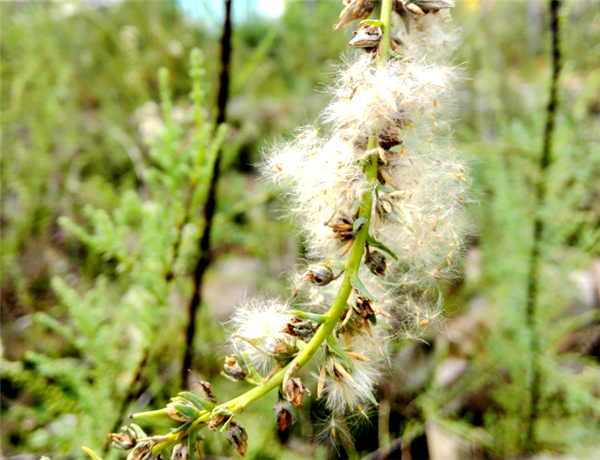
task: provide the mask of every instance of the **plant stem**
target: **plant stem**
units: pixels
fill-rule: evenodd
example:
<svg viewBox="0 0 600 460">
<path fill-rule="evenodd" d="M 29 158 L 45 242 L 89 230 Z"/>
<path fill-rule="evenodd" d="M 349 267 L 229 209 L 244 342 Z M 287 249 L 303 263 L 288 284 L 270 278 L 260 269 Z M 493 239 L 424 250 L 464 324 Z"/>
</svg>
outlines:
<svg viewBox="0 0 600 460">
<path fill-rule="evenodd" d="M 207 197 L 204 208 L 204 230 L 200 242 L 200 254 L 194 272 L 194 292 L 188 308 L 188 322 L 186 330 L 186 344 L 182 361 L 181 376 L 182 388 L 189 389 L 188 370 L 192 366 L 193 344 L 195 336 L 197 311 L 202 302 L 202 285 L 205 272 L 210 262 L 210 237 L 216 206 L 216 190 L 219 177 L 222 152 L 218 152 L 214 164 Z M 222 67 L 218 100 L 218 111 L 216 123 L 216 127 L 220 126 L 226 120 L 226 108 L 229 91 L 229 68 L 231 52 L 231 37 L 232 33 L 231 16 L 231 0 L 225 0 L 225 6 L 226 12 L 223 33 L 221 43 L 221 61 Z"/>
<path fill-rule="evenodd" d="M 539 335 L 536 318 L 537 314 L 537 296 L 539 288 L 539 276 L 541 252 L 545 224 L 543 213 L 546 204 L 547 188 L 547 177 L 551 160 L 552 146 L 558 100 L 557 95 L 559 78 L 561 66 L 561 58 L 559 44 L 559 9 L 561 4 L 560 0 L 552 0 L 550 4 L 550 30 L 552 42 L 552 61 L 553 69 L 547 113 L 547 117 L 544 135 L 542 153 L 539 160 L 539 174 L 536 184 L 536 197 L 535 206 L 536 216 L 534 222 L 534 234 L 530 258 L 528 281 L 526 313 L 526 321 L 530 337 L 530 352 L 532 373 L 529 391 L 530 395 L 530 406 L 525 433 L 524 446 L 529 453 L 537 450 L 536 428 L 539 408 L 541 377 L 540 367 L 538 361 L 541 349 Z"/>
<path fill-rule="evenodd" d="M 377 60 L 379 65 L 386 60 L 388 56 L 390 48 L 391 32 L 391 16 L 392 10 L 393 0 L 383 0 L 381 10 L 381 18 L 380 20 L 383 25 L 382 30 L 383 35 L 381 39 L 382 41 L 381 55 L 379 55 Z"/>
</svg>

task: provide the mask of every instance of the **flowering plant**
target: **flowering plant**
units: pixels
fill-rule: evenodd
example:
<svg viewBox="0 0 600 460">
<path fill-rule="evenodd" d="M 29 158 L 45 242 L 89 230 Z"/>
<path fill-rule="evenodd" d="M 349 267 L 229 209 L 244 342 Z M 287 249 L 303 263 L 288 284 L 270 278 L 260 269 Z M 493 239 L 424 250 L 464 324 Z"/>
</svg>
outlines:
<svg viewBox="0 0 600 460">
<path fill-rule="evenodd" d="M 262 164 L 264 176 L 287 189 L 290 212 L 299 225 L 308 248 L 309 264 L 293 276 L 295 282 L 290 300 L 249 299 L 237 308 L 231 320 L 230 354 L 225 360 L 223 375 L 233 380 L 245 380 L 256 387 L 226 403 L 219 403 L 209 382 L 200 382 L 204 395 L 182 391 L 162 410 L 131 415 L 134 420 L 166 415 L 182 425 L 165 435 L 149 437 L 135 424 L 109 436 L 116 448 L 132 449 L 128 460 L 144 460 L 155 454 L 186 459 L 196 451 L 201 455 L 202 429 L 221 430 L 242 456 L 247 452 L 248 436 L 237 417 L 248 404 L 279 387 L 279 400 L 274 408 L 278 429 L 286 429 L 294 419 L 294 406 L 301 408 L 304 395 L 312 394 L 297 372 L 310 360 L 316 362 L 316 398 L 324 398 L 330 413 L 323 436 L 332 440 L 350 440 L 346 421 L 367 416 L 369 407 L 378 405 L 373 393 L 377 376 L 386 360 L 388 343 L 394 338 L 420 340 L 426 328 L 441 320 L 439 282 L 453 275 L 465 232 L 464 206 L 468 186 L 467 171 L 451 145 L 449 117 L 454 106 L 451 85 L 457 72 L 446 60 L 451 41 L 440 23 L 449 19 L 450 0 L 383 0 L 380 20 L 366 20 L 375 6 L 373 0 L 346 0 L 336 30 L 357 19 L 362 19 L 349 46 L 366 51 L 362 56 L 342 65 L 332 89 L 333 99 L 321 117 L 330 130 L 326 137 L 314 126 L 300 130 L 293 141 L 275 146 Z M 399 37 L 391 34 L 392 10 L 404 21 Z"/>
</svg>

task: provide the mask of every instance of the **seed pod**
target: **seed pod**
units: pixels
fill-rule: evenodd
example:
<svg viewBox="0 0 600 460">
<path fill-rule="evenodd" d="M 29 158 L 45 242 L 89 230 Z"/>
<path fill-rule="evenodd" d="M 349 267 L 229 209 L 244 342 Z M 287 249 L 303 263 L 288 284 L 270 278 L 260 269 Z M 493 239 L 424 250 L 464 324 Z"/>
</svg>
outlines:
<svg viewBox="0 0 600 460">
<path fill-rule="evenodd" d="M 279 431 L 283 431 L 287 429 L 291 424 L 295 422 L 295 417 L 293 407 L 291 403 L 282 399 L 282 396 L 280 392 L 278 402 L 274 405 L 273 409 Z"/>
<path fill-rule="evenodd" d="M 194 405 L 188 401 L 178 397 L 176 397 L 166 406 L 166 415 L 172 419 L 181 422 L 187 422 L 193 418 L 197 417 L 200 413 Z"/>
<path fill-rule="evenodd" d="M 315 324 L 311 321 L 307 319 L 302 319 L 295 317 L 289 320 L 285 328 L 280 331 L 280 332 L 288 334 L 292 336 L 299 337 L 305 337 L 309 336 L 314 332 L 316 328 Z"/>
<path fill-rule="evenodd" d="M 387 263 L 385 257 L 380 253 L 376 251 L 368 251 L 365 259 L 365 263 L 371 272 L 376 275 L 384 276 L 387 268 Z"/>
<path fill-rule="evenodd" d="M 112 446 L 118 449 L 123 450 L 128 450 L 134 447 L 137 441 L 137 437 L 135 431 L 128 427 L 121 427 L 121 431 L 124 433 L 111 433 L 108 435 L 112 442 Z"/>
<path fill-rule="evenodd" d="M 222 424 L 228 419 L 231 417 L 231 414 L 217 414 L 212 416 L 208 425 L 209 430 L 214 430 Z"/>
<path fill-rule="evenodd" d="M 174 460 L 189 460 L 189 449 L 187 440 L 184 442 L 182 442 L 174 445 L 173 447 L 171 459 Z"/>
<path fill-rule="evenodd" d="M 302 382 L 300 378 L 290 378 L 283 382 L 283 390 L 288 400 L 294 404 L 297 408 L 302 408 L 303 396 L 305 392 L 310 396 L 311 394 L 306 385 Z"/>
<path fill-rule="evenodd" d="M 332 229 L 333 233 L 333 238 L 339 239 L 342 241 L 348 241 L 353 239 L 356 237 L 356 233 L 353 228 L 354 226 L 354 220 L 342 213 L 340 213 L 324 224 Z"/>
<path fill-rule="evenodd" d="M 355 306 L 354 308 L 363 320 L 368 320 L 374 315 L 374 311 L 372 307 L 369 299 L 358 293 L 355 298 Z"/>
<path fill-rule="evenodd" d="M 335 31 L 343 28 L 347 24 L 351 22 L 355 19 L 364 19 L 368 18 L 374 7 L 374 0 L 353 0 L 348 2 L 347 6 L 341 11 L 338 24 L 334 26 Z"/>
<path fill-rule="evenodd" d="M 217 400 L 210 383 L 203 381 L 199 381 L 198 383 L 202 388 L 206 396 L 209 400 L 215 404 L 217 404 Z"/>
<path fill-rule="evenodd" d="M 154 441 L 146 441 L 137 444 L 136 448 L 128 455 L 127 460 L 146 460 L 150 458 L 152 454 L 152 449 L 154 445 Z"/>
<path fill-rule="evenodd" d="M 354 32 L 356 35 L 349 43 L 349 47 L 365 49 L 367 51 L 375 50 L 378 46 L 382 36 L 382 32 L 381 28 L 374 25 L 369 26 L 361 26 L 358 30 Z"/>
<path fill-rule="evenodd" d="M 223 375 L 231 380 L 235 381 L 244 380 L 248 375 L 241 367 L 238 363 L 236 357 L 226 357 L 224 366 L 224 370 L 221 375 Z"/>
<path fill-rule="evenodd" d="M 239 454 L 243 457 L 247 452 L 248 443 L 247 442 L 248 437 L 246 431 L 241 424 L 235 421 L 231 421 L 227 429 L 226 435 L 228 439 L 232 446 L 236 448 Z"/>
<path fill-rule="evenodd" d="M 309 280 L 315 284 L 319 286 L 324 286 L 329 284 L 329 283 L 337 278 L 329 267 L 322 265 L 312 265 L 307 268 L 307 272 L 301 279 L 301 281 Z"/>
</svg>

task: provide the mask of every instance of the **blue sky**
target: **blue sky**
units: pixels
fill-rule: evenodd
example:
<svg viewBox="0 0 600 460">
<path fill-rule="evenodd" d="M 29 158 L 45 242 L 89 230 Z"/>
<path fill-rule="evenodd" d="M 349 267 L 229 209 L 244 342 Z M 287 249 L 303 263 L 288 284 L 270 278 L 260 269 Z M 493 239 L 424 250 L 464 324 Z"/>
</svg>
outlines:
<svg viewBox="0 0 600 460">
<path fill-rule="evenodd" d="M 256 15 L 267 17 L 278 17 L 283 12 L 284 4 L 284 0 L 233 0 L 233 18 L 234 22 L 241 22 L 250 19 Z M 211 21 L 217 22 L 220 26 L 224 13 L 224 2 L 220 0 L 177 0 L 190 19 L 194 19 L 200 16 L 203 16 Z"/>
</svg>

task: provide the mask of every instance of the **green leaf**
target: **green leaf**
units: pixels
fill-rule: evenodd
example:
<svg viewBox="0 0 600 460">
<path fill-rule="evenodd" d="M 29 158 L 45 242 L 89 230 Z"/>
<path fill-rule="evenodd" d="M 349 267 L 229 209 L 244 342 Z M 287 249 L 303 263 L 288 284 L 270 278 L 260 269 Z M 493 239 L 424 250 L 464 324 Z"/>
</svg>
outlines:
<svg viewBox="0 0 600 460">
<path fill-rule="evenodd" d="M 362 24 L 372 26 L 374 25 L 375 26 L 382 28 L 383 26 L 382 22 L 380 20 L 366 19 L 368 20 L 364 20 L 359 24 Z"/>
<path fill-rule="evenodd" d="M 214 408 L 214 404 L 198 396 L 193 393 L 185 391 L 178 394 L 179 397 L 194 404 L 199 410 L 205 410 L 210 411 Z"/>
<path fill-rule="evenodd" d="M 367 222 L 367 220 L 365 217 L 361 216 L 354 221 L 353 227 L 353 231 L 356 232 L 359 230 L 362 225 L 362 224 Z"/>
<path fill-rule="evenodd" d="M 172 431 L 173 434 L 176 434 L 183 431 L 188 429 L 195 421 L 193 419 L 183 424 L 177 428 L 173 430 Z"/>
<path fill-rule="evenodd" d="M 147 438 L 148 436 L 142 428 L 138 425 L 134 423 L 131 423 L 130 426 L 135 432 L 137 436 L 138 440 L 140 438 Z"/>
<path fill-rule="evenodd" d="M 293 315 L 304 319 L 308 319 L 312 321 L 317 323 L 322 324 L 326 322 L 327 318 L 325 315 L 306 312 L 298 310 L 292 310 L 288 312 Z"/>
<path fill-rule="evenodd" d="M 339 358 L 343 360 L 343 363 L 350 372 L 354 371 L 354 367 L 351 361 L 336 342 L 332 335 L 327 335 L 326 340 L 327 344 L 330 348 Z"/>
<path fill-rule="evenodd" d="M 355 275 L 351 277 L 351 285 L 358 291 L 367 298 L 372 301 L 377 301 L 377 299 L 372 296 L 360 280 L 356 275 Z"/>
<path fill-rule="evenodd" d="M 199 414 L 198 410 L 195 407 L 189 406 L 182 404 L 175 404 L 174 406 L 176 410 L 186 417 L 193 418 L 198 416 Z"/>
<path fill-rule="evenodd" d="M 392 251 L 384 245 L 370 236 L 367 236 L 367 243 L 371 246 L 375 248 L 379 249 L 385 252 L 395 259 L 396 260 L 398 260 L 398 258 L 393 251 Z"/>
</svg>

